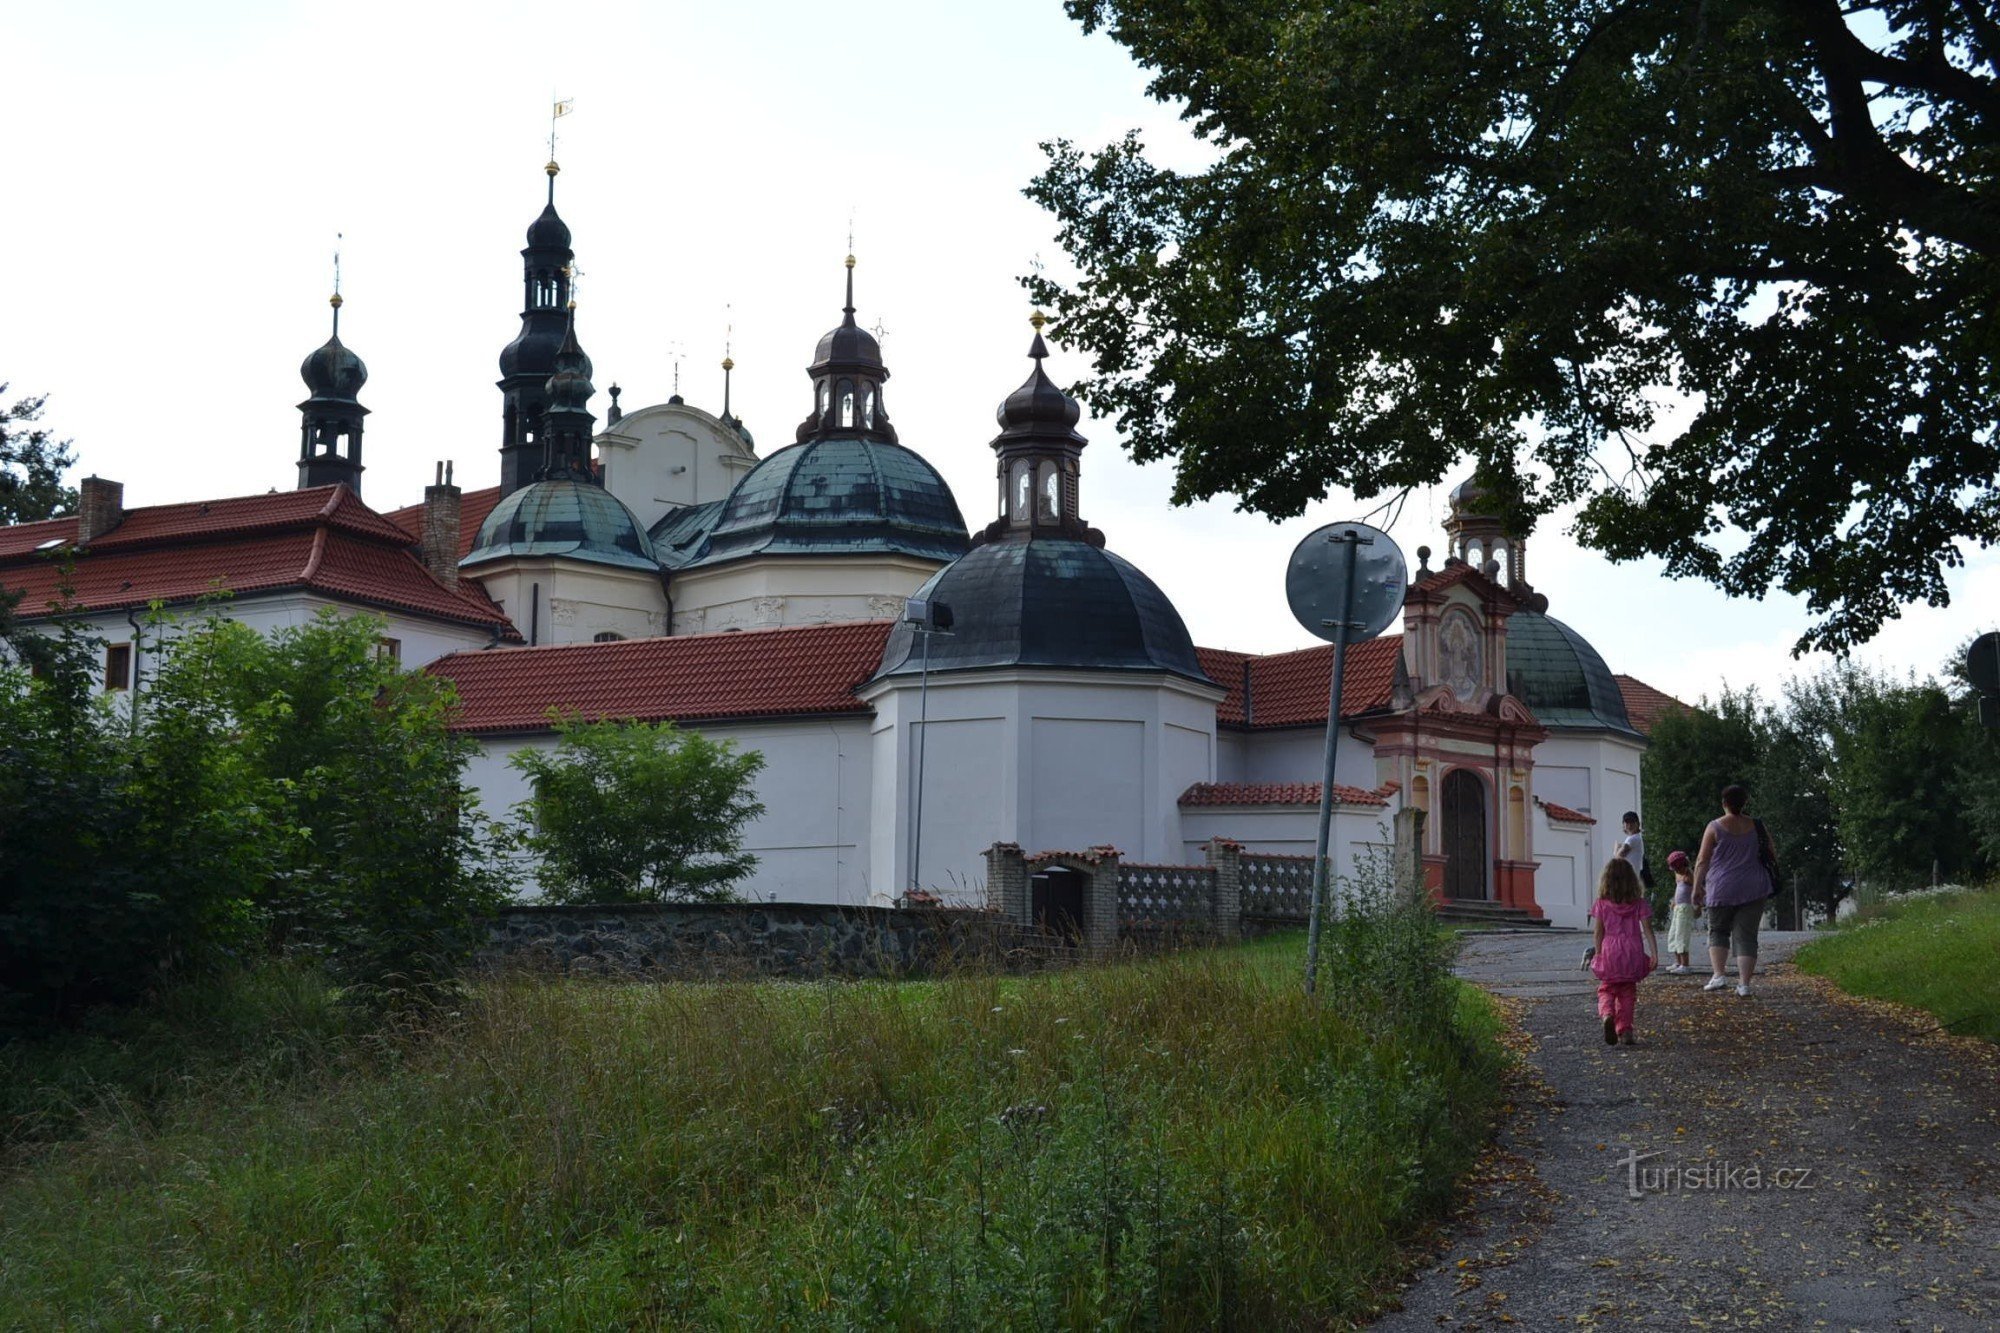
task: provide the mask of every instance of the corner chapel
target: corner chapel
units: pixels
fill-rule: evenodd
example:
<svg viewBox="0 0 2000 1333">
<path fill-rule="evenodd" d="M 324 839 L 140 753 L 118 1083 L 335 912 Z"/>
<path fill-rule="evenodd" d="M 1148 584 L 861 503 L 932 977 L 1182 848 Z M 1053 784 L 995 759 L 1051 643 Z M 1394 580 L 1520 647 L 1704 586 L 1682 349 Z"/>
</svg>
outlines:
<svg viewBox="0 0 2000 1333">
<path fill-rule="evenodd" d="M 571 285 L 575 257 L 549 162 L 546 203 L 525 234 L 521 328 L 499 353 L 498 484 L 466 491 L 443 463 L 418 504 L 379 510 L 362 500 L 365 364 L 341 342 L 336 294 L 329 340 L 306 357 L 295 490 L 128 507 L 118 483 L 86 477 L 77 515 L 0 529 L 0 580 L 31 627 L 75 616 L 103 641 L 106 690 L 143 689 L 150 665 L 138 614 L 155 602 L 225 614 L 268 632 L 337 607 L 383 618 L 386 651 L 457 684 L 457 726 L 482 746 L 469 777 L 496 818 L 527 795 L 507 756 L 551 744 L 550 712 L 677 723 L 763 752 L 762 814 L 745 837 L 760 864 L 743 891 L 761 900 L 887 903 L 914 886 L 977 900 L 984 848 L 1001 841 L 1036 850 L 1115 845 L 1133 862 L 1190 863 L 1215 836 L 1266 852 L 1313 850 L 1331 647 L 1259 655 L 1194 645 L 1171 598 L 1091 526 L 1079 406 L 1048 377 L 1038 315 L 1021 383 L 998 396 L 995 505 L 975 532 L 926 452 L 971 442 L 904 442 L 890 416 L 889 370 L 877 340 L 858 324 L 852 255 L 838 322 L 814 345 L 792 440 L 765 453 L 731 409 L 727 356 L 719 412 L 672 398 L 627 412 L 613 384 L 601 428 Z M 1622 810 L 1640 808 L 1639 761 L 1651 721 L 1674 701 L 1608 666 L 1527 580 L 1526 547 L 1476 480 L 1451 492 L 1446 557 L 1434 571 L 1426 547 L 1405 598 L 1403 631 L 1351 648 L 1339 720 L 1334 869 L 1349 875 L 1407 805 L 1426 810 L 1425 874 L 1440 902 L 1472 915 L 1581 924 Z M 952 633 L 930 633 L 903 618 L 912 596 L 952 607 Z"/>
</svg>

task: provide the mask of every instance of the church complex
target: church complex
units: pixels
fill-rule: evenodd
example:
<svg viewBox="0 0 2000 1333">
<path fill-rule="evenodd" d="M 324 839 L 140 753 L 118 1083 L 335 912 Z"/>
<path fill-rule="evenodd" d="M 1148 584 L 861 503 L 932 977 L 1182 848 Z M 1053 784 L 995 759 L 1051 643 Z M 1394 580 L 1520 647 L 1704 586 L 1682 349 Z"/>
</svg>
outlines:
<svg viewBox="0 0 2000 1333">
<path fill-rule="evenodd" d="M 880 344 L 856 322 L 852 256 L 841 320 L 813 350 L 808 407 L 790 442 L 763 454 L 724 396 L 718 415 L 680 399 L 624 412 L 614 385 L 601 430 L 571 294 L 572 234 L 555 209 L 552 161 L 548 203 L 526 233 L 521 331 L 500 353 L 500 484 L 464 492 L 443 464 L 419 504 L 380 510 L 362 500 L 365 366 L 340 340 L 336 295 L 331 339 L 307 358 L 296 490 L 126 508 L 118 483 L 86 477 L 77 515 L 0 529 L 0 587 L 20 592 L 23 621 L 49 623 L 60 599 L 103 641 L 105 689 L 142 689 L 149 666 L 140 618 L 151 603 L 188 606 L 225 591 L 215 611 L 268 631 L 340 607 L 383 617 L 386 652 L 456 683 L 459 726 L 482 746 L 469 777 L 495 817 L 527 795 L 509 755 L 553 743 L 551 713 L 677 723 L 763 752 L 762 815 L 747 832 L 760 866 L 741 889 L 758 900 L 881 904 L 918 888 L 958 902 L 982 899 L 985 848 L 1007 842 L 1035 851 L 1116 847 L 1128 863 L 1199 863 L 1208 840 L 1226 837 L 1260 853 L 1313 851 L 1332 648 L 1260 655 L 1196 646 L 1168 596 L 1090 525 L 1078 406 L 1047 377 L 1038 316 L 1026 376 L 997 366 L 996 491 L 967 517 L 958 496 L 893 426 Z M 1638 809 L 1645 732 L 1671 699 L 1610 669 L 1527 580 L 1526 550 L 1471 481 L 1452 492 L 1440 565 L 1421 547 L 1401 630 L 1350 650 L 1340 711 L 1335 871 L 1347 875 L 1407 806 L 1426 810 L 1424 867 L 1439 898 L 1580 925 L 1623 810 Z"/>
</svg>

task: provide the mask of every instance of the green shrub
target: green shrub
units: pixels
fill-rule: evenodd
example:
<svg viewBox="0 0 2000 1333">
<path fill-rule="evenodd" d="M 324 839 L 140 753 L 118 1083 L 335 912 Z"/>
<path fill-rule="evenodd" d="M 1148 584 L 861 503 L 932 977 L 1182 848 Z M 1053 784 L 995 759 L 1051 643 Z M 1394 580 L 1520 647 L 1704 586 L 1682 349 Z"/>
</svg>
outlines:
<svg viewBox="0 0 2000 1333">
<path fill-rule="evenodd" d="M 559 743 L 555 752 L 517 751 L 510 763 L 530 778 L 533 795 L 518 808 L 525 845 L 540 857 L 539 881 L 547 900 L 559 903 L 621 903 L 731 900 L 733 884 L 754 869 L 757 858 L 742 850 L 742 827 L 765 809 L 752 795 L 751 782 L 764 765 L 763 755 L 665 724 L 557 719 Z"/>
</svg>

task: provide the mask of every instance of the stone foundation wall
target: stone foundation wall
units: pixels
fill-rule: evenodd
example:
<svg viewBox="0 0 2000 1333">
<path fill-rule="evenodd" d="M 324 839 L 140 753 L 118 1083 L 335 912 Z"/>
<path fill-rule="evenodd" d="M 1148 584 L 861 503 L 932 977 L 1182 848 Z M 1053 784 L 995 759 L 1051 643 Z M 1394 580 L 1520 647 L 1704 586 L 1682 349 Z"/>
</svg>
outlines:
<svg viewBox="0 0 2000 1333">
<path fill-rule="evenodd" d="M 494 916 L 476 962 L 485 967 L 514 966 L 569 974 L 698 977 L 901 977 L 931 975 L 961 967 L 1021 969 L 1039 967 L 1061 952 L 1034 932 L 1023 930 L 990 913 L 956 909 L 904 909 L 749 903 L 600 906 L 514 906 Z"/>
</svg>

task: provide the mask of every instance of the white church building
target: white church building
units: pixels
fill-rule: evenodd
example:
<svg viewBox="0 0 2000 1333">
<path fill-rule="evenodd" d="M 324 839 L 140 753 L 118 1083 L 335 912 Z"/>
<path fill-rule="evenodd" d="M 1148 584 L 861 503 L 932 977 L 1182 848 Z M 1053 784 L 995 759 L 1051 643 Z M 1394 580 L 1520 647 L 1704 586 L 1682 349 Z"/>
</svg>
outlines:
<svg viewBox="0 0 2000 1333">
<path fill-rule="evenodd" d="M 814 349 L 808 410 L 790 442 L 762 453 L 727 401 L 715 415 L 680 400 L 623 412 L 615 385 L 603 430 L 589 411 L 591 364 L 578 343 L 569 230 L 555 210 L 553 162 L 548 203 L 526 237 L 522 330 L 501 354 L 501 484 L 462 492 L 442 468 L 419 504 L 380 512 L 362 501 L 363 363 L 334 336 L 307 358 L 297 490 L 127 509 L 116 483 L 86 478 L 79 515 L 0 529 L 0 588 L 21 592 L 20 618 L 48 624 L 62 601 L 103 640 L 106 689 L 144 688 L 143 608 L 200 604 L 263 629 L 299 623 L 330 606 L 384 617 L 386 652 L 456 682 L 459 726 L 482 746 L 469 778 L 496 817 L 527 796 L 510 755 L 552 743 L 550 713 L 676 723 L 763 752 L 762 815 L 747 833 L 760 864 L 741 891 L 760 900 L 883 904 L 918 888 L 958 902 L 982 898 L 986 848 L 1012 842 L 1032 852 L 1115 846 L 1128 863 L 1193 864 L 1213 837 L 1259 852 L 1312 852 L 1332 648 L 1259 655 L 1195 646 L 1170 598 L 1088 524 L 1078 406 L 1046 376 L 1039 317 L 1026 378 L 1000 401 L 991 520 L 974 532 L 938 470 L 896 436 L 879 343 L 856 323 L 851 256 L 843 319 Z M 1335 871 L 1347 875 L 1407 806 L 1425 809 L 1425 877 L 1438 898 L 1579 925 L 1623 811 L 1639 809 L 1644 729 L 1672 700 L 1610 669 L 1526 580 L 1526 552 L 1471 481 L 1453 492 L 1439 568 L 1421 547 L 1401 630 L 1350 650 L 1340 716 Z M 952 627 L 935 633 L 910 610 L 942 604 Z"/>
</svg>

